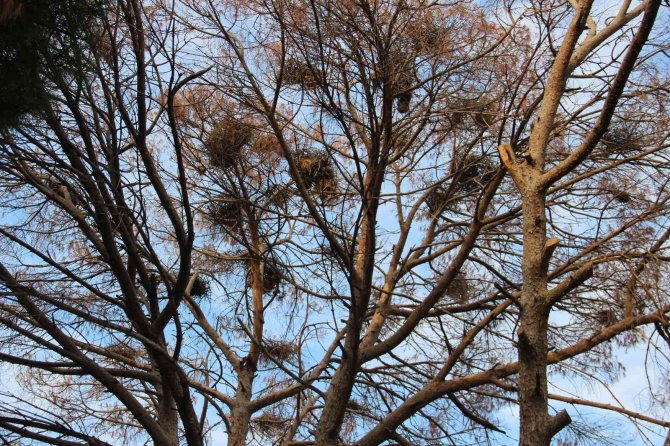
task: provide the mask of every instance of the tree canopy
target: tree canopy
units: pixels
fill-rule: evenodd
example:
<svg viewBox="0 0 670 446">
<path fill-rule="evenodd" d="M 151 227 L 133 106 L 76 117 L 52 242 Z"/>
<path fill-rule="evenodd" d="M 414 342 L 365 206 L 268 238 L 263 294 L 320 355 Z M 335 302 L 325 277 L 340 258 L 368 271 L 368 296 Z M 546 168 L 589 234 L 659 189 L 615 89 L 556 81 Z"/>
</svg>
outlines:
<svg viewBox="0 0 670 446">
<path fill-rule="evenodd" d="M 611 2 L 580 1 L 268 0 L 95 1 L 8 0 L 0 4 L 0 222 L 0 366 L 7 385 L 0 389 L 0 436 L 6 444 L 321 445 L 551 444 L 620 444 L 635 435 L 640 444 L 660 444 L 670 427 L 667 405 L 670 337 L 668 275 L 670 137 L 669 10 L 658 0 Z M 624 351 L 644 352 L 646 411 L 604 398 L 613 383 L 628 379 Z M 582 416 L 581 408 L 590 408 L 601 417 Z"/>
</svg>

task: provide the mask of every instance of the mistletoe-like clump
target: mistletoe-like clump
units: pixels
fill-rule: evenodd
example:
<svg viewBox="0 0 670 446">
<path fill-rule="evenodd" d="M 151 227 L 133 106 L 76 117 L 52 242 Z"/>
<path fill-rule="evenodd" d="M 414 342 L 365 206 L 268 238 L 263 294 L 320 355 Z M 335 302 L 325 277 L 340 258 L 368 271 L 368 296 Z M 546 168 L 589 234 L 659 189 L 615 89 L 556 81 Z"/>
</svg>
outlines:
<svg viewBox="0 0 670 446">
<path fill-rule="evenodd" d="M 290 58 L 285 61 L 282 77 L 282 81 L 285 85 L 301 87 L 308 90 L 317 88 L 325 79 L 324 72 L 304 62 L 294 58 Z"/>
<path fill-rule="evenodd" d="M 205 145 L 209 158 L 210 164 L 215 167 L 222 169 L 227 169 L 237 164 L 242 157 L 244 147 L 252 141 L 254 135 L 254 131 L 252 127 L 246 123 L 232 118 L 226 118 L 215 125 L 210 133 Z"/>
<path fill-rule="evenodd" d="M 212 225 L 221 227 L 229 231 L 235 231 L 240 228 L 242 208 L 240 200 L 233 200 L 222 201 L 218 201 L 210 205 L 206 214 L 207 218 Z"/>
</svg>

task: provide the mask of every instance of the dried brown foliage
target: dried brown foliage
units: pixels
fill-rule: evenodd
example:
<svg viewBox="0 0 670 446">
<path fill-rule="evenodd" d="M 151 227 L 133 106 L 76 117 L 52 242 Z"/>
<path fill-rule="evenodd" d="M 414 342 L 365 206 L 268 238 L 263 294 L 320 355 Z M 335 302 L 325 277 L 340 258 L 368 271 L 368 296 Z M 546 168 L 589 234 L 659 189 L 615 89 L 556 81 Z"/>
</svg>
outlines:
<svg viewBox="0 0 670 446">
<path fill-rule="evenodd" d="M 499 444 L 518 436 L 520 446 L 547 446 L 550 442 L 599 441 L 611 433 L 589 416 L 577 421 L 577 405 L 627 420 L 621 426 L 659 442 L 668 426 L 664 381 L 637 384 L 655 411 L 642 412 L 631 400 L 612 406 L 584 388 L 609 391 L 627 372 L 622 348 L 645 352 L 649 377 L 666 376 L 670 308 L 669 273 L 670 81 L 662 55 L 670 46 L 656 0 L 609 8 L 587 2 L 512 3 L 330 0 L 146 2 L 131 0 L 118 3 L 82 43 L 82 63 L 93 70 L 82 79 L 44 72 L 49 104 L 0 135 L 0 360 L 10 385 L 0 390 L 0 438 L 7 443 L 203 445 L 223 437 L 229 446 L 266 445 Z M 0 3 L 0 22 L 13 19 L 20 2 Z M 567 411 L 554 413 L 552 400 L 561 401 Z"/>
</svg>

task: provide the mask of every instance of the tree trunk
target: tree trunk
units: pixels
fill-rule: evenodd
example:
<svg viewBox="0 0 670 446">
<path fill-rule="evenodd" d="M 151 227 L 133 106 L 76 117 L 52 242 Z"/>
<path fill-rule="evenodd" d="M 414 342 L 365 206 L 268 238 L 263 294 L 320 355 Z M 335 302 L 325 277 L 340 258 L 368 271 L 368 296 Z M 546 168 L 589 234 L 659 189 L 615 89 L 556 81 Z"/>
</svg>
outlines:
<svg viewBox="0 0 670 446">
<path fill-rule="evenodd" d="M 360 362 L 359 352 L 361 339 L 360 339 L 362 324 L 370 298 L 371 288 L 372 267 L 374 263 L 374 252 L 375 244 L 374 223 L 376 219 L 376 204 L 367 210 L 367 214 L 363 221 L 359 238 L 359 250 L 357 254 L 355 275 L 351 279 L 350 285 L 352 296 L 351 308 L 347 322 L 347 333 L 342 351 L 341 362 L 332 379 L 325 398 L 324 405 L 316 431 L 316 444 L 320 446 L 335 446 L 339 444 L 339 435 L 348 403 L 353 389 L 356 375 L 359 370 Z"/>
<path fill-rule="evenodd" d="M 168 386 L 161 385 L 161 390 L 158 396 L 158 423 L 165 433 L 170 438 L 170 442 L 167 446 L 179 446 L 179 433 L 178 429 L 179 423 L 179 415 L 174 397 Z"/>
<path fill-rule="evenodd" d="M 251 413 L 250 403 L 252 396 L 254 379 L 261 352 L 264 324 L 263 280 L 265 267 L 263 261 L 255 260 L 249 264 L 252 279 L 251 283 L 254 307 L 253 320 L 253 335 L 248 356 L 243 360 L 238 372 L 238 383 L 233 407 L 231 408 L 230 425 L 228 440 L 228 446 L 245 446 L 250 427 Z M 261 251 L 259 241 L 254 228 L 252 226 L 253 242 L 257 252 Z"/>
<path fill-rule="evenodd" d="M 247 436 L 249 431 L 251 415 L 250 405 L 251 393 L 253 381 L 253 369 L 246 364 L 239 375 L 235 403 L 231 410 L 230 421 L 230 429 L 228 435 L 228 446 L 245 446 Z"/>
<path fill-rule="evenodd" d="M 345 413 L 347 404 L 350 398 L 358 366 L 358 348 L 349 346 L 350 342 L 347 342 L 343 351 L 342 363 L 335 373 L 327 392 L 326 397 L 326 401 L 317 427 L 316 438 L 316 444 L 320 446 L 335 446 L 339 444 L 339 434 Z"/>
<path fill-rule="evenodd" d="M 545 198 L 543 192 L 531 181 L 522 193 L 524 247 L 522 265 L 523 281 L 520 304 L 521 308 L 520 325 L 518 332 L 518 344 L 519 374 L 518 378 L 520 413 L 520 446 L 536 446 L 549 445 L 553 436 L 571 421 L 566 411 L 552 417 L 548 412 L 547 363 L 548 345 L 547 340 L 550 303 L 548 298 L 547 277 L 548 263 L 555 244 L 548 244 L 546 234 Z"/>
</svg>

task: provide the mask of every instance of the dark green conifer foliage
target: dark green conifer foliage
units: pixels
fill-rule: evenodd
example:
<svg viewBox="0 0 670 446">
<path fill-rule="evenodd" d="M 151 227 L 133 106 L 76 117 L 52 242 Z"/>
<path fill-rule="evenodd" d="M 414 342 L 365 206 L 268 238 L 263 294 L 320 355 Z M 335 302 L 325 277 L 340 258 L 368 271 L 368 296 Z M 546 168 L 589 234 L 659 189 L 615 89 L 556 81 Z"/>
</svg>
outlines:
<svg viewBox="0 0 670 446">
<path fill-rule="evenodd" d="M 3 0 L 0 4 L 0 130 L 19 123 L 20 119 L 28 114 L 39 114 L 44 104 L 49 102 L 51 87 L 55 83 L 82 80 L 92 67 L 89 48 L 93 40 L 93 32 L 95 25 L 103 16 L 105 10 L 103 0 Z"/>
</svg>

